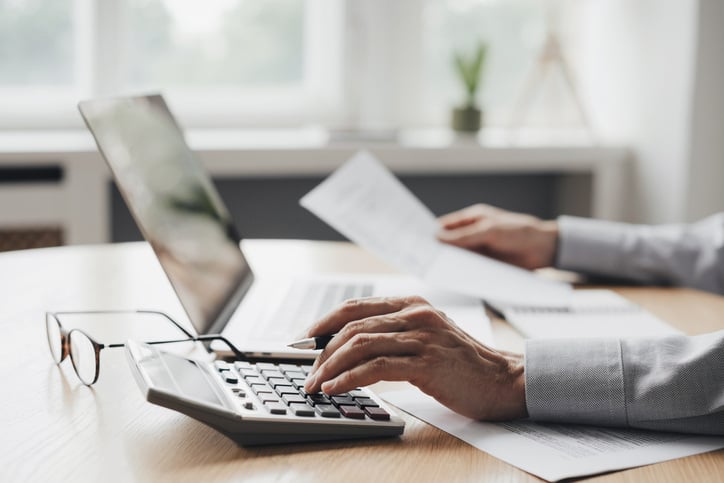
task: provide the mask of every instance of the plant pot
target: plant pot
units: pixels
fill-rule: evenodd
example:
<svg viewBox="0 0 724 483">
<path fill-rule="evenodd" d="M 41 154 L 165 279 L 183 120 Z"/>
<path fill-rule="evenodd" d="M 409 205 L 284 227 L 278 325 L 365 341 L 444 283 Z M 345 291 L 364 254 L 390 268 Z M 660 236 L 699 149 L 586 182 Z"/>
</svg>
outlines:
<svg viewBox="0 0 724 483">
<path fill-rule="evenodd" d="M 476 132 L 480 130 L 482 122 L 482 111 L 476 107 L 472 106 L 460 107 L 452 109 L 452 117 L 451 121 L 453 130 L 463 132 Z"/>
</svg>

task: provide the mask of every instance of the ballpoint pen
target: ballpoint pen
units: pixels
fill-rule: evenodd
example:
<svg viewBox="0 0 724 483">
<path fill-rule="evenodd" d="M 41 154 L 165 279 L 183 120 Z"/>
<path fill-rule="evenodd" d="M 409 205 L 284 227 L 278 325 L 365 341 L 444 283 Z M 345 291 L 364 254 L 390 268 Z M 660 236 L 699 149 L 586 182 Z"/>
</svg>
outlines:
<svg viewBox="0 0 724 483">
<path fill-rule="evenodd" d="M 332 338 L 335 336 L 333 335 L 327 335 L 323 336 L 320 336 L 302 339 L 288 344 L 288 347 L 299 349 L 324 349 Z"/>
</svg>

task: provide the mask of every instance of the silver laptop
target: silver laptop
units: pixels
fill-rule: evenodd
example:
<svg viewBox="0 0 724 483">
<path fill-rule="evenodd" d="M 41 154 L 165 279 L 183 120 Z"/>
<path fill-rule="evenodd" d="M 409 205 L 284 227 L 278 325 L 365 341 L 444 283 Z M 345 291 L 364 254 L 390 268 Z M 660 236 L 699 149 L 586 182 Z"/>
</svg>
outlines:
<svg viewBox="0 0 724 483">
<path fill-rule="evenodd" d="M 343 300 L 356 297 L 421 294 L 441 308 L 465 330 L 479 339 L 485 339 L 485 314 L 480 301 L 465 296 L 434 290 L 411 278 L 379 275 L 332 275 L 300 277 L 256 277 L 247 263 L 240 246 L 241 237 L 210 178 L 186 143 L 182 132 L 161 95 L 82 101 L 79 108 L 114 176 L 119 189 L 141 231 L 151 245 L 191 322 L 199 334 L 222 333 L 250 357 L 285 358 L 314 358 L 317 351 L 301 351 L 287 348 L 286 344 L 303 333 L 308 326 Z"/>
</svg>

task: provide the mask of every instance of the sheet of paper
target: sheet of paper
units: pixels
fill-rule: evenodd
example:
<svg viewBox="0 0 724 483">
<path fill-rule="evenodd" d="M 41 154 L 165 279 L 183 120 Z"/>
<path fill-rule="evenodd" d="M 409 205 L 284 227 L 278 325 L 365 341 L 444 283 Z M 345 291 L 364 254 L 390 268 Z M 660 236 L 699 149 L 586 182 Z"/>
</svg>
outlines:
<svg viewBox="0 0 724 483">
<path fill-rule="evenodd" d="M 491 300 L 539 305 L 540 306 L 564 305 L 571 286 L 541 278 L 525 270 L 439 242 L 435 235 L 439 228 L 435 216 L 383 165 L 368 152 L 359 152 L 346 163 L 299 201 L 302 205 L 351 240 L 401 270 L 421 278 L 432 285 Z"/>
<path fill-rule="evenodd" d="M 367 152 L 359 152 L 300 200 L 300 204 L 354 242 L 370 251 L 397 268 L 418 277 L 423 276 L 430 261 L 435 257 L 439 247 L 435 234 L 438 227 L 434 215 L 385 168 Z"/>
<path fill-rule="evenodd" d="M 636 337 L 673 335 L 681 333 L 641 307 L 631 302 L 610 290 L 576 290 L 569 296 L 570 306 L 564 311 L 533 307 L 496 307 L 502 312 L 506 319 L 524 335 L 533 338 L 620 337 Z"/>
<path fill-rule="evenodd" d="M 719 449 L 724 447 L 724 437 L 697 436 L 649 431 L 523 422 L 501 423 L 485 423 L 471 420 L 457 414 L 415 389 L 381 393 L 382 397 L 390 403 L 483 451 L 539 477 L 552 481 L 651 464 Z"/>
</svg>

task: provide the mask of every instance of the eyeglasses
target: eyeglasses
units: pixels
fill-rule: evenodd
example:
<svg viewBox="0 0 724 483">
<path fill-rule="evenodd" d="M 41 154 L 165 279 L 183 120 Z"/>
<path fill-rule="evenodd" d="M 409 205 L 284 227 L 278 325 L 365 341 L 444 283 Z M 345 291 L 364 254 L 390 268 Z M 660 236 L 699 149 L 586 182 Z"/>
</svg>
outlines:
<svg viewBox="0 0 724 483">
<path fill-rule="evenodd" d="M 148 344 L 164 344 L 195 341 L 207 342 L 217 340 L 224 342 L 238 358 L 246 358 L 245 354 L 237 349 L 233 344 L 224 337 L 218 334 L 210 334 L 198 336 L 194 336 L 165 313 L 157 311 L 138 310 L 140 311 L 82 311 L 60 312 L 46 312 L 45 319 L 48 343 L 51 355 L 55 363 L 59 364 L 69 356 L 75 372 L 82 383 L 88 386 L 92 385 L 98 380 L 100 364 L 100 352 L 105 348 L 111 348 L 124 347 L 125 343 L 105 344 L 97 342 L 81 329 L 75 328 L 68 330 L 63 327 L 59 319 L 61 315 L 116 314 L 150 314 L 159 315 L 166 319 L 183 333 L 185 337 L 180 339 L 144 342 Z"/>
</svg>

